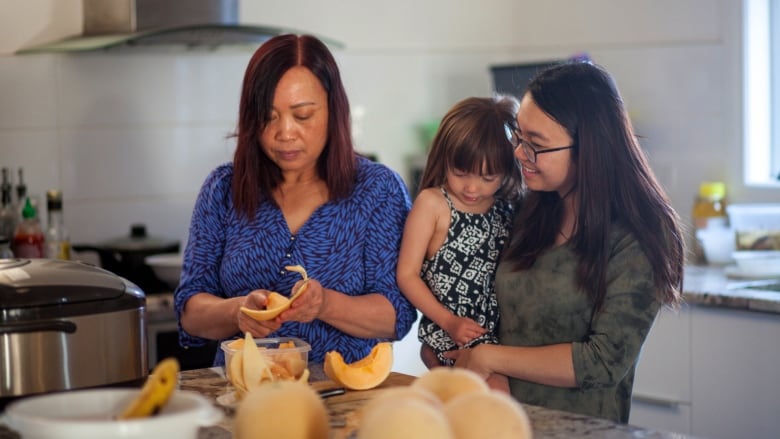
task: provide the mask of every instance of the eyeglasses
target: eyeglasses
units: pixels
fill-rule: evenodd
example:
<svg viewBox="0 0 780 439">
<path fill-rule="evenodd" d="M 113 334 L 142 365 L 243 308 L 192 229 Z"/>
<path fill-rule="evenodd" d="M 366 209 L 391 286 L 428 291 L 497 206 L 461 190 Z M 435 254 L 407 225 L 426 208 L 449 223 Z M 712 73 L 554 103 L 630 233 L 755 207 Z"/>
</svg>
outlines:
<svg viewBox="0 0 780 439">
<path fill-rule="evenodd" d="M 531 142 L 522 138 L 516 129 L 512 129 L 511 132 L 510 141 L 515 148 L 521 146 L 524 154 L 531 163 L 536 163 L 538 154 L 548 153 L 575 148 L 576 143 L 566 146 L 547 148 L 542 148 Z"/>
</svg>

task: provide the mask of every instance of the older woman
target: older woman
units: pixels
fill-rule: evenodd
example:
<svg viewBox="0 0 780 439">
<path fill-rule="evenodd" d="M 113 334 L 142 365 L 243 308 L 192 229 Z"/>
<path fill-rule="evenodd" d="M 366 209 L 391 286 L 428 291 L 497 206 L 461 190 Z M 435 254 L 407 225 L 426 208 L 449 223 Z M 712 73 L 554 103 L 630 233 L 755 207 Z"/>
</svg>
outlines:
<svg viewBox="0 0 780 439">
<path fill-rule="evenodd" d="M 327 350 L 339 350 L 348 362 L 363 358 L 378 340 L 402 338 L 409 330 L 417 313 L 400 292 L 394 276 L 404 221 L 411 205 L 408 193 L 398 173 L 355 154 L 350 135 L 349 104 L 335 60 L 322 41 L 310 36 L 282 35 L 265 42 L 253 55 L 245 72 L 239 110 L 236 149 L 233 162 L 217 167 L 207 178 L 200 191 L 192 217 L 180 284 L 175 293 L 175 305 L 180 321 L 180 343 L 185 346 L 199 346 L 207 339 L 226 339 L 249 332 L 255 337 L 288 336 L 300 337 L 311 344 L 310 360 L 321 363 Z M 303 266 L 310 277 L 306 291 L 289 309 L 270 321 L 256 321 L 239 308 L 263 309 L 271 290 L 286 295 L 300 287 L 300 275 L 286 271 L 284 266 Z M 214 365 L 223 364 L 222 352 L 218 352 Z"/>
</svg>

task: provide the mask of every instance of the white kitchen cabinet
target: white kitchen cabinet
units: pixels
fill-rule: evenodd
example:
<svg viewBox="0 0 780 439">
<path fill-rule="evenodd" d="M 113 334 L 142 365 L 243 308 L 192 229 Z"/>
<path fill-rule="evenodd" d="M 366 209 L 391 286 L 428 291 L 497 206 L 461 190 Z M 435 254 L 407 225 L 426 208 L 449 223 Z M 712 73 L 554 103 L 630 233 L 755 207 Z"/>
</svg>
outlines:
<svg viewBox="0 0 780 439">
<path fill-rule="evenodd" d="M 718 308 L 694 307 L 691 314 L 692 342 L 692 396 L 692 433 L 698 436 L 715 439 L 738 438 L 780 438 L 780 315 Z"/>
<path fill-rule="evenodd" d="M 679 310 L 662 309 L 653 325 L 641 352 L 635 376 L 631 414 L 629 423 L 644 427 L 690 434 L 691 428 L 691 352 L 690 311 L 688 306 L 684 306 Z"/>
<path fill-rule="evenodd" d="M 750 438 L 755 439 L 779 437 L 780 423 L 780 315 L 723 308 L 700 306 L 686 306 L 678 313 L 663 309 L 651 330 L 639 360 L 634 387 L 630 423 L 639 426 L 715 439 Z"/>
</svg>

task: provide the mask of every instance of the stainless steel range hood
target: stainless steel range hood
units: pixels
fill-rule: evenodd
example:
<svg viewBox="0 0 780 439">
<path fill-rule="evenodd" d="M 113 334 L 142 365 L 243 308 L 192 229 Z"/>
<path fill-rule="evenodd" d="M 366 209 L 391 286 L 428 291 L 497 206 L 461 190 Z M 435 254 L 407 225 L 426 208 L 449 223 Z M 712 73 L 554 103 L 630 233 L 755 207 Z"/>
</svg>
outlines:
<svg viewBox="0 0 780 439">
<path fill-rule="evenodd" d="M 155 46 L 172 46 L 186 48 L 202 48 L 211 49 L 225 45 L 250 45 L 257 46 L 273 36 L 288 33 L 305 33 L 296 30 L 270 26 L 238 24 L 238 0 L 83 0 L 83 33 L 79 36 L 22 49 L 15 53 L 20 54 L 63 52 L 79 52 Z M 334 47 L 344 47 L 340 42 L 318 36 L 326 43 Z"/>
</svg>

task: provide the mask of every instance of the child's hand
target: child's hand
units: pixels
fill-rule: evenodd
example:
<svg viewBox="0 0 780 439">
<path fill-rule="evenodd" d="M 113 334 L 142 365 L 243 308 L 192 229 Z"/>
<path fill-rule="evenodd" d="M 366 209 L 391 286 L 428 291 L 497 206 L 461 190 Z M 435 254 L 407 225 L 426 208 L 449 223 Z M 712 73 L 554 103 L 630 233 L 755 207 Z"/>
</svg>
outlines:
<svg viewBox="0 0 780 439">
<path fill-rule="evenodd" d="M 461 347 L 470 341 L 485 334 L 488 331 L 470 318 L 462 317 L 453 315 L 444 328 L 456 344 Z"/>
</svg>

